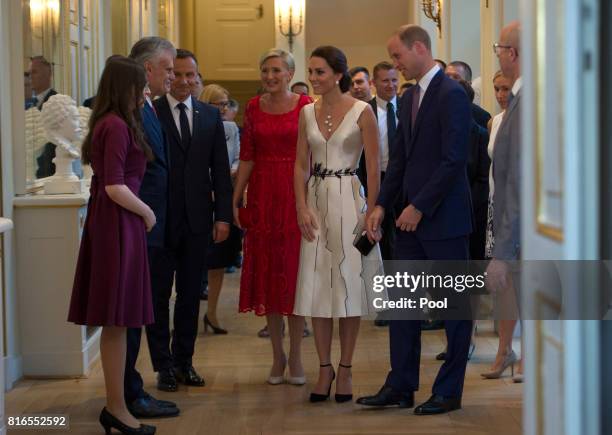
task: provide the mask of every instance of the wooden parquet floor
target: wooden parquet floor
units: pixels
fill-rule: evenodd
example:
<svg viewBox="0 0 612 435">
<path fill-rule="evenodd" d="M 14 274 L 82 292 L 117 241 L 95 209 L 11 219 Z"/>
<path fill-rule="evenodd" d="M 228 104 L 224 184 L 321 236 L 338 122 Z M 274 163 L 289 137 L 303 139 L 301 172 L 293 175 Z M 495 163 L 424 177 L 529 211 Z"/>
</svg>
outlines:
<svg viewBox="0 0 612 435">
<path fill-rule="evenodd" d="M 270 386 L 265 383 L 270 367 L 270 348 L 268 340 L 256 337 L 256 333 L 266 321 L 251 314 L 237 314 L 239 273 L 227 274 L 219 314 L 223 325 L 231 332 L 225 336 L 200 333 L 196 344 L 195 367 L 207 380 L 204 388 L 181 387 L 177 393 L 164 393 L 157 391 L 145 339 L 138 364 L 145 381 L 145 388 L 156 397 L 176 401 L 181 409 L 181 417 L 147 421 L 157 426 L 158 434 L 181 435 L 260 435 L 419 434 L 480 434 L 513 435 L 522 433 L 522 385 L 513 384 L 509 374 L 498 380 L 481 380 L 479 373 L 487 369 L 495 354 L 497 342 L 490 323 L 480 321 L 475 356 L 468 365 L 462 409 L 445 415 L 421 417 L 415 416 L 411 410 L 390 409 L 380 410 L 365 409 L 352 403 L 338 404 L 332 401 L 313 405 L 307 402 L 311 384 L 319 370 L 313 338 L 306 338 L 303 343 L 304 361 L 308 384 L 302 387 L 288 385 Z M 6 416 L 28 413 L 69 413 L 71 434 L 99 434 L 103 432 L 97 421 L 100 410 L 104 405 L 102 369 L 98 363 L 88 378 L 73 380 L 22 380 L 5 397 Z M 377 328 L 368 320 L 363 320 L 353 363 L 354 397 L 376 392 L 384 380 L 388 369 L 388 334 L 386 328 Z M 435 355 L 444 348 L 445 338 L 442 331 L 423 332 L 421 376 L 421 389 L 415 397 L 418 403 L 427 399 L 440 362 L 435 361 Z M 335 366 L 339 357 L 338 344 L 335 340 L 333 357 Z M 36 432 L 9 430 L 10 434 L 30 434 Z M 206 302 L 200 307 L 203 316 Z"/>
</svg>

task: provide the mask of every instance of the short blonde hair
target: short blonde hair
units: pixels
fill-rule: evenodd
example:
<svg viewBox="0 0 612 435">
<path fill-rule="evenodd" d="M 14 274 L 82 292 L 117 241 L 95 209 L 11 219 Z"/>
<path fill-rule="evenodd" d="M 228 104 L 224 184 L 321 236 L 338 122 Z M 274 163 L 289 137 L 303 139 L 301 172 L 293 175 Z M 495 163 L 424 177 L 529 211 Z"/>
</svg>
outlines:
<svg viewBox="0 0 612 435">
<path fill-rule="evenodd" d="M 199 100 L 205 103 L 210 103 L 225 98 L 229 98 L 229 93 L 226 89 L 219 85 L 215 84 L 209 84 L 204 87 L 202 92 L 199 98 Z"/>
<path fill-rule="evenodd" d="M 295 71 L 295 62 L 293 57 L 291 53 L 285 50 L 276 48 L 272 48 L 264 53 L 260 58 L 259 65 L 260 69 L 266 61 L 271 58 L 276 58 L 276 57 L 280 58 L 285 64 L 290 71 Z"/>
<path fill-rule="evenodd" d="M 496 72 L 493 77 L 493 83 L 498 77 L 502 76 L 500 77 L 506 77 L 502 74 L 504 73 L 500 70 L 496 71 Z"/>
</svg>

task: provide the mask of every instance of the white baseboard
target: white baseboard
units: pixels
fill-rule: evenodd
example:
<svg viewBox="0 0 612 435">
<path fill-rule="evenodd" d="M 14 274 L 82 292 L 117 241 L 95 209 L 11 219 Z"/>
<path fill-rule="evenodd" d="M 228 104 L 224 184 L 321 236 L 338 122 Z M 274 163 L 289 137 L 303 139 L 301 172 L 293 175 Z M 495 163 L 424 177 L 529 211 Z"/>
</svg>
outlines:
<svg viewBox="0 0 612 435">
<path fill-rule="evenodd" d="M 5 383 L 5 391 L 11 390 L 17 381 L 23 377 L 23 365 L 21 356 L 8 356 L 4 357 Z"/>
</svg>

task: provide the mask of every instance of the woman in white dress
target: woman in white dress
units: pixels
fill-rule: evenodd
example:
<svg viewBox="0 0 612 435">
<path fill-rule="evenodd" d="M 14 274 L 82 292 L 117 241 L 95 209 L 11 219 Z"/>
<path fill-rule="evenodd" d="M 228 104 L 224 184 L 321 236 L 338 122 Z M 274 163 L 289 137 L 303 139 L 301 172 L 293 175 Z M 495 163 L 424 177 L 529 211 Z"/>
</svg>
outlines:
<svg viewBox="0 0 612 435">
<path fill-rule="evenodd" d="M 369 104 L 352 98 L 347 92 L 350 84 L 345 55 L 336 47 L 324 46 L 314 50 L 309 60 L 309 78 L 315 93 L 322 96 L 317 102 L 304 106 L 300 114 L 295 173 L 295 190 L 298 221 L 302 237 L 294 314 L 311 317 L 320 365 L 319 377 L 310 397 L 311 403 L 328 399 L 336 374 L 331 363 L 331 347 L 334 318 L 339 318 L 339 331 L 341 347 L 335 394 L 336 401 L 345 402 L 352 399 L 351 364 L 360 322 L 360 316 L 368 313 L 372 294 L 368 292 L 373 274 L 382 273 L 382 262 L 377 244 L 365 257 L 353 245 L 354 237 L 362 233 L 369 210 L 373 210 L 379 190 L 378 132 L 375 116 Z M 361 154 L 365 150 L 369 191 L 367 208 L 361 193 L 361 185 L 355 173 Z"/>
<path fill-rule="evenodd" d="M 481 374 L 484 379 L 495 379 L 500 378 L 504 371 L 509 367 L 514 365 L 517 360 L 517 356 L 512 349 L 512 338 L 517 319 L 503 320 L 499 320 L 499 341 L 497 354 L 494 362 L 489 371 Z M 511 89 L 511 81 L 503 75 L 501 71 L 497 71 L 493 79 L 496 99 L 502 111 L 490 120 L 490 138 L 488 146 L 488 154 L 492 160 L 497 132 L 508 104 L 508 99 Z M 492 258 L 491 254 L 494 242 L 494 235 L 492 231 L 494 181 L 493 178 L 493 163 L 490 168 L 489 179 L 489 203 L 485 258 Z M 498 299 L 496 303 L 512 303 L 512 301 L 507 302 Z"/>
</svg>

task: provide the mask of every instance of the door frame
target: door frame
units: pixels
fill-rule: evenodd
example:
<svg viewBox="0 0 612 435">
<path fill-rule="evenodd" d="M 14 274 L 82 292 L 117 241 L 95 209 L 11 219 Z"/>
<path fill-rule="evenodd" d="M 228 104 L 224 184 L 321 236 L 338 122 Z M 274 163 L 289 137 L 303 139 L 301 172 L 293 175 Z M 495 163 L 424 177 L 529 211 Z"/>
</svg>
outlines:
<svg viewBox="0 0 612 435">
<path fill-rule="evenodd" d="M 598 16 L 599 0 L 555 0 L 555 7 L 551 8 L 550 0 L 521 0 L 522 42 L 522 63 L 524 82 L 522 120 L 523 131 L 522 150 L 521 246 L 524 260 L 597 260 L 599 256 L 600 183 L 599 172 L 599 29 Z M 553 421 L 565 434 L 584 433 L 600 434 L 600 381 L 600 324 L 596 321 L 529 320 L 524 322 L 525 340 L 524 430 L 526 434 L 548 434 L 554 417 L 547 414 L 547 405 L 560 398 L 547 393 L 547 385 L 544 346 L 557 339 L 560 372 L 561 418 Z M 548 139 L 551 132 L 559 136 L 561 162 L 562 226 L 558 233 L 542 231 L 538 207 L 539 178 L 536 171 L 538 146 Z M 544 106 L 546 116 L 539 116 L 538 109 L 543 103 L 542 92 L 558 90 L 560 94 L 560 123 L 548 116 L 555 108 Z M 562 37 L 542 28 L 544 11 L 549 14 L 553 10 L 560 10 L 564 25 Z M 527 290 L 526 279 L 523 275 L 522 304 L 528 310 L 532 310 L 539 299 L 535 293 Z M 553 48 L 562 54 L 562 68 L 546 63 L 545 49 Z M 568 288 L 595 288 L 583 286 L 590 276 L 576 274 L 569 277 Z M 588 310 L 589 299 L 569 294 L 562 295 L 564 304 L 574 303 L 573 298 Z M 546 332 L 558 331 L 557 338 Z M 548 6 L 538 11 L 538 4 Z M 546 154 L 546 159 L 555 157 Z"/>
</svg>

